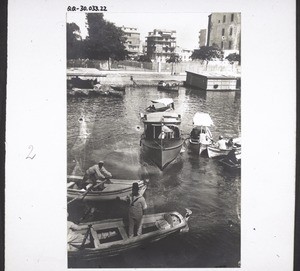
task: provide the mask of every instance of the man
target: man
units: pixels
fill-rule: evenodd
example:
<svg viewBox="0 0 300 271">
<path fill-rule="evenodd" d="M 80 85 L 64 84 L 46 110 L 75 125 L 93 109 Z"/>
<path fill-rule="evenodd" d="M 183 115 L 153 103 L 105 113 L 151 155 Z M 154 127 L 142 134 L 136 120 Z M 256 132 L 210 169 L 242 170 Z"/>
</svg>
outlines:
<svg viewBox="0 0 300 271">
<path fill-rule="evenodd" d="M 226 140 L 224 139 L 222 135 L 220 135 L 219 138 L 218 142 L 217 140 L 217 145 L 220 150 L 226 150 L 227 148 L 226 144 Z"/>
<path fill-rule="evenodd" d="M 82 245 L 89 244 L 90 242 L 90 238 L 87 234 L 87 236 L 85 236 L 86 232 L 84 233 L 83 233 L 79 230 L 85 230 L 89 229 L 89 226 L 87 225 L 78 225 L 68 220 L 67 223 L 67 237 L 68 249 L 69 251 L 78 250 L 81 246 Z M 68 217 L 69 219 L 69 215 L 68 213 Z"/>
<path fill-rule="evenodd" d="M 108 178 L 112 178 L 112 174 L 108 171 L 107 171 L 103 165 L 104 165 L 104 163 L 103 161 L 99 161 L 98 164 L 95 165 L 89 168 L 86 172 L 83 178 L 83 189 L 87 183 L 94 185 L 97 183 L 99 183 L 103 182 L 103 186 L 104 184 L 104 180 Z M 100 179 L 100 182 L 99 181 Z"/>
<path fill-rule="evenodd" d="M 134 182 L 132 186 L 132 193 L 128 196 L 127 197 L 127 201 L 129 205 L 128 218 L 129 216 L 129 230 L 128 234 L 131 239 L 134 235 L 134 225 L 136 225 L 137 229 L 137 236 L 141 235 L 142 233 L 142 220 L 144 212 L 147 208 L 147 205 L 145 199 L 142 195 L 139 194 L 139 188 L 138 183 Z"/>
</svg>

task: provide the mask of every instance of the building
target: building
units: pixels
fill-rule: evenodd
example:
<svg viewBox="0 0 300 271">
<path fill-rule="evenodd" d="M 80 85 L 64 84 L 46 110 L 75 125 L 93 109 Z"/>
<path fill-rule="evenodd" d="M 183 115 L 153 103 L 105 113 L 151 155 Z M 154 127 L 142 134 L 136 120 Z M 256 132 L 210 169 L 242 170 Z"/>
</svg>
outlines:
<svg viewBox="0 0 300 271">
<path fill-rule="evenodd" d="M 191 61 L 190 56 L 192 55 L 193 51 L 194 50 L 185 49 L 178 46 L 177 45 L 174 51 L 174 53 L 176 53 L 179 57 L 182 62 Z"/>
<path fill-rule="evenodd" d="M 141 52 L 141 46 L 140 33 L 139 33 L 137 28 L 121 26 L 122 31 L 125 33 L 126 40 L 127 39 L 124 45 L 125 45 L 126 49 L 127 50 L 129 51 L 132 57 L 134 57 L 140 54 Z"/>
<path fill-rule="evenodd" d="M 205 29 L 201 29 L 199 32 L 199 48 L 204 47 L 202 46 L 206 46 L 206 38 L 207 30 Z"/>
<path fill-rule="evenodd" d="M 208 27 L 207 42 L 207 46 L 211 46 L 214 44 L 219 45 L 220 49 L 224 50 L 225 56 L 229 54 L 234 52 L 239 53 L 240 49 L 241 37 L 241 13 L 213 13 L 208 16 Z"/>
<path fill-rule="evenodd" d="M 153 60 L 159 62 L 166 62 L 166 61 L 175 50 L 176 46 L 176 31 L 174 30 L 168 30 L 154 29 L 153 32 L 149 32 L 147 38 L 146 36 L 147 50 L 147 55 Z"/>
</svg>

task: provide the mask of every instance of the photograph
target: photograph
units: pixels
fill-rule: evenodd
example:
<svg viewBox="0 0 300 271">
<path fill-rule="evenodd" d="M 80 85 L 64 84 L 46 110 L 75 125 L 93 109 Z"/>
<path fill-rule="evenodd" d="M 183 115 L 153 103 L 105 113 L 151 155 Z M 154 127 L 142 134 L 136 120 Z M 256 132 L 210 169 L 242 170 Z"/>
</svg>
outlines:
<svg viewBox="0 0 300 271">
<path fill-rule="evenodd" d="M 34 271 L 167 269 L 165 270 L 191 269 L 205 271 L 231 270 L 248 271 L 292 271 L 294 267 L 295 225 L 296 111 L 296 4 L 292 1 L 191 0 L 184 2 L 179 0 L 127 1 L 116 0 L 90 1 L 29 1 L 13 0 L 7 4 L 7 64 L 5 144 L 5 211 L 3 215 L 5 271 L 27 270 Z"/>
<path fill-rule="evenodd" d="M 241 258 L 240 222 L 241 218 L 241 53 L 241 13 L 235 12 L 187 13 L 124 13 L 118 14 L 102 12 L 71 12 L 67 13 L 66 31 L 67 57 L 66 83 L 67 105 L 67 147 L 68 267 L 73 268 L 140 268 L 239 267 Z"/>
</svg>

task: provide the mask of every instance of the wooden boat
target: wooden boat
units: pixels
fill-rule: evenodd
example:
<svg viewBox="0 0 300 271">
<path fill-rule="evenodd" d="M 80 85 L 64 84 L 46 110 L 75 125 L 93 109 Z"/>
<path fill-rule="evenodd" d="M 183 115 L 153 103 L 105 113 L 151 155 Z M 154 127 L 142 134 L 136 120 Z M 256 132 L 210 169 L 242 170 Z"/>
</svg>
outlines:
<svg viewBox="0 0 300 271">
<path fill-rule="evenodd" d="M 157 112 L 170 111 L 174 110 L 174 102 L 172 98 L 161 98 L 163 99 L 152 100 L 151 102 L 152 104 L 148 107 L 146 109 L 147 112 Z"/>
<path fill-rule="evenodd" d="M 110 86 L 113 90 L 118 91 L 125 92 L 126 87 L 124 86 L 114 85 L 110 85 Z"/>
<path fill-rule="evenodd" d="M 179 114 L 172 112 L 153 112 L 155 113 L 145 114 L 142 119 L 144 124 L 144 132 L 141 137 L 140 145 L 142 146 L 144 154 L 148 157 L 161 169 L 163 169 L 178 156 L 182 147 L 184 141 L 181 135 L 179 128 L 181 121 L 181 117 Z"/>
<path fill-rule="evenodd" d="M 234 148 L 229 152 L 227 156 L 219 160 L 219 162 L 223 165 L 225 169 L 232 171 L 240 170 L 241 168 L 241 148 Z"/>
<path fill-rule="evenodd" d="M 207 151 L 209 159 L 210 158 L 224 156 L 228 155 L 230 151 L 234 149 L 236 150 L 240 150 L 241 148 L 240 138 L 236 138 L 234 139 L 233 140 L 233 146 L 226 149 L 219 149 L 217 146 L 213 145 L 207 146 Z"/>
<path fill-rule="evenodd" d="M 157 85 L 158 90 L 173 91 L 178 91 L 179 89 L 179 82 L 174 80 L 170 80 L 166 81 L 159 81 L 158 86 Z"/>
<path fill-rule="evenodd" d="M 117 255 L 124 251 L 138 247 L 147 243 L 154 242 L 173 234 L 180 232 L 187 232 L 189 229 L 187 222 L 192 212 L 186 208 L 187 212 L 184 218 L 179 212 L 160 213 L 144 215 L 143 217 L 142 234 L 131 238 L 128 238 L 127 230 L 128 226 L 126 222 L 124 222 L 122 218 L 116 219 L 112 219 L 81 224 L 79 225 L 90 225 L 89 230 L 78 230 L 77 233 L 89 238 L 88 244 L 68 244 L 68 260 L 77 259 L 89 260 L 98 259 L 104 257 Z"/>
<path fill-rule="evenodd" d="M 200 155 L 203 151 L 207 150 L 207 146 L 211 145 L 212 143 L 213 138 L 211 132 L 209 128 L 210 126 L 214 125 L 212 120 L 209 114 L 200 112 L 198 112 L 194 115 L 193 120 L 193 128 L 190 134 L 189 142 L 190 144 L 189 145 L 192 150 Z"/>
<path fill-rule="evenodd" d="M 95 191 L 91 190 L 86 194 L 87 191 L 83 189 L 81 190 L 77 188 L 76 182 L 82 180 L 83 176 L 76 176 L 72 175 L 67 177 L 67 194 L 68 198 L 74 199 L 76 198 L 80 199 L 80 198 L 84 197 L 84 200 L 95 201 L 113 200 L 120 196 L 120 198 L 130 194 L 132 190 L 132 183 L 138 182 L 140 190 L 140 194 L 143 195 L 147 187 L 148 180 L 131 180 L 115 179 L 111 179 L 104 184 L 104 189 L 100 191 Z"/>
<path fill-rule="evenodd" d="M 67 95 L 69 96 L 82 97 L 96 97 L 100 96 L 113 97 L 123 97 L 123 93 L 121 92 L 116 91 L 112 90 L 105 90 L 93 88 L 94 89 L 88 89 L 72 88 L 72 89 L 67 91 Z"/>
</svg>

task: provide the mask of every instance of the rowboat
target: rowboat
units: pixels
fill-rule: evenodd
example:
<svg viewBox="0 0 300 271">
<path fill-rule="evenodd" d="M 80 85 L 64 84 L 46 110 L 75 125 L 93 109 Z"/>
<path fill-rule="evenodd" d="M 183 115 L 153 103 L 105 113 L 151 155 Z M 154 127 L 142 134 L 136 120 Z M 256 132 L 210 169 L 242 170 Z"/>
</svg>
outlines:
<svg viewBox="0 0 300 271">
<path fill-rule="evenodd" d="M 113 90 L 118 91 L 125 92 L 126 87 L 125 86 L 115 85 L 110 85 L 110 86 Z"/>
<path fill-rule="evenodd" d="M 158 90 L 173 91 L 178 91 L 179 89 L 179 82 L 173 80 L 170 80 L 166 81 L 159 81 L 158 86 L 157 85 Z"/>
<path fill-rule="evenodd" d="M 161 170 L 163 169 L 177 157 L 182 147 L 184 140 L 181 135 L 181 131 L 179 130 L 179 126 L 181 123 L 181 117 L 179 114 L 172 112 L 153 112 L 155 113 L 145 114 L 142 119 L 144 124 L 144 131 L 141 137 L 140 144 L 145 155 L 151 159 Z"/>
<path fill-rule="evenodd" d="M 224 166 L 225 169 L 232 171 L 240 170 L 241 168 L 241 148 L 233 148 L 228 154 L 228 155 L 218 161 Z"/>
<path fill-rule="evenodd" d="M 89 242 L 86 244 L 75 243 L 68 244 L 68 259 L 70 260 L 74 259 L 91 260 L 102 258 L 104 257 L 117 255 L 122 252 L 131 249 L 139 247 L 148 243 L 154 242 L 176 233 L 181 232 L 187 232 L 189 229 L 187 222 L 192 212 L 186 208 L 186 213 L 184 217 L 179 213 L 175 211 L 166 213 L 148 214 L 143 216 L 142 234 L 131 238 L 129 238 L 127 233 L 128 223 L 124 222 L 122 218 L 112 219 L 79 224 L 82 225 L 89 225 L 89 230 L 77 230 L 76 233 L 88 237 Z"/>
<path fill-rule="evenodd" d="M 83 189 L 79 189 L 76 184 L 77 182 L 82 180 L 82 176 L 69 175 L 67 178 L 67 194 L 68 198 L 73 199 L 77 198 L 79 199 L 84 197 L 84 200 L 94 201 L 98 201 L 113 200 L 120 196 L 120 198 L 130 194 L 132 190 L 132 184 L 136 181 L 139 185 L 139 194 L 143 195 L 147 187 L 148 180 L 131 180 L 115 179 L 111 179 L 104 183 L 104 188 L 99 191 L 94 191 L 92 190 L 87 193 L 87 190 Z"/>
<path fill-rule="evenodd" d="M 209 128 L 210 126 L 214 125 L 212 120 L 209 114 L 200 112 L 196 112 L 196 113 L 193 118 L 193 128 L 190 134 L 189 145 L 192 151 L 196 152 L 200 155 L 202 152 L 206 150 L 208 146 L 212 144 L 212 137 L 213 139 L 211 132 Z"/>
<path fill-rule="evenodd" d="M 169 111 L 174 110 L 174 102 L 172 98 L 161 98 L 163 99 L 152 100 L 151 102 L 152 104 L 148 107 L 147 107 L 146 111 L 149 112 L 158 112 Z"/>
<path fill-rule="evenodd" d="M 214 145 L 207 146 L 207 151 L 209 159 L 210 158 L 224 156 L 228 155 L 230 151 L 234 149 L 238 151 L 239 149 L 240 151 L 241 147 L 240 138 L 236 138 L 234 139 L 233 140 L 233 146 L 226 149 L 221 149 Z"/>
</svg>

